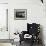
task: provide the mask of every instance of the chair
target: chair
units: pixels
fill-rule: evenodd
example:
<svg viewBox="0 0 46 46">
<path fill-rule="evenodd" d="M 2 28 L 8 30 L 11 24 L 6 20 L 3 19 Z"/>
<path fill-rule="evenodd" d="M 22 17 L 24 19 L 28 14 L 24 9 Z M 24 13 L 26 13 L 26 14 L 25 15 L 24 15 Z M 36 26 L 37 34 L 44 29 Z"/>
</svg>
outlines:
<svg viewBox="0 0 46 46">
<path fill-rule="evenodd" d="M 31 35 L 32 37 L 28 40 L 31 41 L 32 46 L 34 42 L 38 42 L 39 44 L 39 38 L 40 28 L 40 24 L 33 23 L 31 24 L 27 23 L 27 31 L 22 31 L 22 34 L 18 35 L 20 36 L 20 45 L 22 41 L 25 41 L 24 35 L 27 34 Z M 27 37 L 26 41 L 28 39 Z"/>
</svg>

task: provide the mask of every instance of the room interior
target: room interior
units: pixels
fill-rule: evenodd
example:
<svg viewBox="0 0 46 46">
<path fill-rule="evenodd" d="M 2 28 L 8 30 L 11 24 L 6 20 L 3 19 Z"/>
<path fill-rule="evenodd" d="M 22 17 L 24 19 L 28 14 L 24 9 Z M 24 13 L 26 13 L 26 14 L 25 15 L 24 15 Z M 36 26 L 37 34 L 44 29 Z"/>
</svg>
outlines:
<svg viewBox="0 0 46 46">
<path fill-rule="evenodd" d="M 46 13 L 45 14 L 46 10 L 46 0 L 1 0 L 3 1 L 0 0 L 0 42 L 1 44 L 0 45 L 3 46 L 9 45 L 12 46 L 27 46 L 28 44 L 22 41 L 22 45 L 20 45 L 20 39 L 19 35 L 22 34 L 22 31 L 26 31 L 27 32 L 27 23 L 32 24 L 33 23 L 40 24 L 40 32 L 41 30 L 40 34 L 41 32 L 40 37 L 42 40 L 43 46 L 45 45 L 46 46 L 46 38 L 45 33 L 46 35 L 46 21 L 45 23 L 46 19 L 46 15 L 45 17 Z M 29 36 L 29 34 L 30 33 L 25 33 L 28 34 L 27 36 Z M 29 46 L 33 46 L 31 45 L 29 44 Z M 2 18 L 3 16 L 3 20 Z M 2 15 L 2 13 L 3 13 L 3 14 Z M 31 26 L 31 28 L 32 28 L 32 27 Z M 34 29 L 35 29 L 35 28 L 34 27 Z M 30 28 L 30 30 L 31 30 L 31 29 Z M 32 29 L 32 31 L 33 31 L 33 30 Z M 32 34 L 32 36 L 33 36 L 33 35 Z M 28 38 L 29 38 L 30 37 L 28 37 Z M 37 40 L 36 39 L 36 41 L 37 41 Z M 37 45 L 36 44 L 36 46 L 37 46 Z"/>
</svg>

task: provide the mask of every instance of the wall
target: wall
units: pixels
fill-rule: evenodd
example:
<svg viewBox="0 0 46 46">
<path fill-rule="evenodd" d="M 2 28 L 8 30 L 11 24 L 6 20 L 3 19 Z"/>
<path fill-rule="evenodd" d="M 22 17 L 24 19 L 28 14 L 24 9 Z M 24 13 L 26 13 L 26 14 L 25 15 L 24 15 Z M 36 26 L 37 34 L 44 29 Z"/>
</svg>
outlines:
<svg viewBox="0 0 46 46">
<path fill-rule="evenodd" d="M 6 31 L 7 29 L 6 30 L 7 26 L 7 14 L 8 4 L 4 4 L 0 3 L 0 39 L 9 39 L 9 32 Z"/>
<path fill-rule="evenodd" d="M 9 29 L 11 38 L 15 38 L 13 37 L 13 33 L 17 30 L 20 32 L 23 30 L 27 30 L 27 23 L 34 23 L 32 22 L 36 23 L 40 23 L 42 26 L 43 34 L 45 43 L 46 45 L 46 35 L 45 37 L 46 31 L 46 22 L 45 9 L 45 4 L 42 4 L 40 0 L 10 0 L 9 3 Z M 14 20 L 14 9 L 27 9 L 27 20 Z"/>
<path fill-rule="evenodd" d="M 8 9 L 8 4 L 1 4 L 3 3 L 7 3 L 9 1 L 7 0 L 0 0 L 0 28 L 3 28 L 2 32 L 0 29 L 0 39 L 9 39 L 9 31 L 7 32 L 5 28 L 6 28 L 7 25 L 5 24 L 7 23 L 6 20 L 7 20 L 6 16 L 7 18 L 6 9 Z M 0 43 L 0 46 L 12 46 L 11 43 Z"/>
<path fill-rule="evenodd" d="M 42 25 L 43 28 L 44 41 L 46 45 L 46 36 L 45 35 L 46 34 L 46 16 L 45 16 L 45 7 L 46 6 L 44 2 L 44 5 L 41 2 L 40 0 L 9 0 L 9 1 L 6 1 L 6 0 L 4 1 L 3 0 L 2 1 L 0 0 L 1 3 L 2 1 L 5 2 L 5 1 L 9 3 L 9 11 L 8 12 L 10 13 L 8 15 L 10 16 L 8 18 L 10 20 L 8 22 L 10 23 L 8 24 L 9 27 L 8 29 L 10 33 L 11 38 L 15 38 L 13 37 L 13 34 L 17 29 L 20 33 L 22 30 L 27 30 L 26 26 L 27 27 L 27 23 L 33 23 L 33 22 L 40 23 Z M 27 9 L 27 20 L 14 20 L 14 9 Z M 45 2 L 45 1 L 44 1 Z"/>
<path fill-rule="evenodd" d="M 0 0 L 0 3 L 8 3 L 8 0 Z"/>
</svg>

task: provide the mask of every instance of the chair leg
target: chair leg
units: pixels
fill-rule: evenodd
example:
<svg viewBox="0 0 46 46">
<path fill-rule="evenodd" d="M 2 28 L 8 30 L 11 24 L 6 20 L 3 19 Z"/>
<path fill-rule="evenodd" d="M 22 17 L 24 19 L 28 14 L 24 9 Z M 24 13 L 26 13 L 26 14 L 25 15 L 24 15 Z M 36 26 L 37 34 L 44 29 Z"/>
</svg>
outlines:
<svg viewBox="0 0 46 46">
<path fill-rule="evenodd" d="M 32 42 L 30 46 L 33 46 L 34 42 Z"/>
<path fill-rule="evenodd" d="M 20 44 L 21 46 L 21 42 L 20 40 Z"/>
<path fill-rule="evenodd" d="M 33 46 L 34 42 L 32 38 L 31 43 L 31 45 L 29 46 Z"/>
</svg>

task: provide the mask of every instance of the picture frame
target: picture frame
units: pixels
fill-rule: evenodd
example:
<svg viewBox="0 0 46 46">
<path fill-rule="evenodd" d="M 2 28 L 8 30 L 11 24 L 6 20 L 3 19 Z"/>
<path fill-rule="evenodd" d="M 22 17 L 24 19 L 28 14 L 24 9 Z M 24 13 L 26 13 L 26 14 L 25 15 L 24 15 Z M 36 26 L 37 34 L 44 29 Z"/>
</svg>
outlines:
<svg viewBox="0 0 46 46">
<path fill-rule="evenodd" d="M 27 9 L 14 9 L 14 20 L 26 20 L 27 18 Z"/>
</svg>

